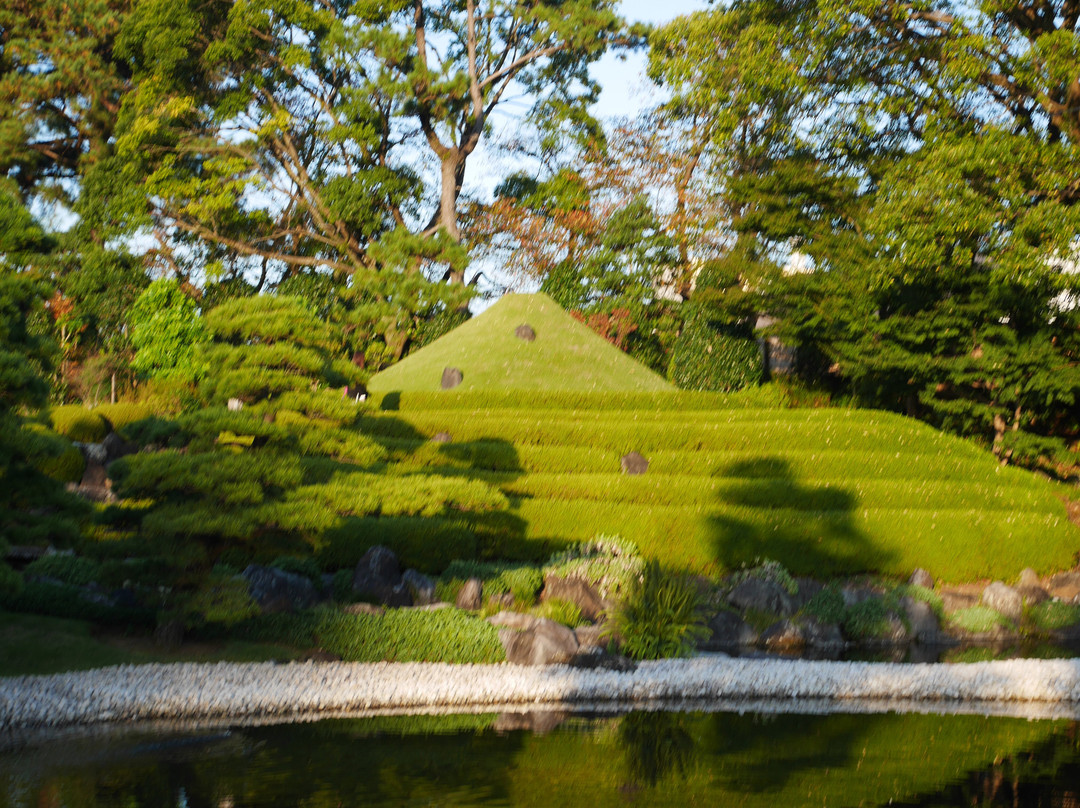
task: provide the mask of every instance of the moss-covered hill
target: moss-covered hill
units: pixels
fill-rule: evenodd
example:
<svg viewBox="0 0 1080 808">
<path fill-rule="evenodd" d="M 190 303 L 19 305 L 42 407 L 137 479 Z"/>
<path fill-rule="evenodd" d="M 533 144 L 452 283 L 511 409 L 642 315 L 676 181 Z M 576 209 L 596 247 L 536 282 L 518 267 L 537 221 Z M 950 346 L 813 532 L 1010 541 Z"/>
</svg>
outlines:
<svg viewBox="0 0 1080 808">
<path fill-rule="evenodd" d="M 837 409 L 791 410 L 777 406 L 766 389 L 730 397 L 683 393 L 625 395 L 478 393 L 401 394 L 383 398 L 381 415 L 365 418 L 362 429 L 389 448 L 395 472 L 471 477 L 497 485 L 510 498 L 510 512 L 417 521 L 379 519 L 372 531 L 414 547 L 467 534 L 474 536 L 480 556 L 540 558 L 557 547 L 601 534 L 618 534 L 635 542 L 645 554 L 697 572 L 716 572 L 771 557 L 796 573 L 823 576 L 867 571 L 905 576 L 918 566 L 950 581 L 994 577 L 1013 579 L 1027 565 L 1042 572 L 1071 567 L 1080 544 L 1080 530 L 1068 520 L 1062 498 L 1077 493 L 1017 469 L 1002 467 L 986 451 L 912 420 L 881 412 Z M 646 474 L 632 477 L 621 471 L 620 458 L 629 451 L 640 451 L 650 461 Z M 429 440 L 440 431 L 451 435 L 449 444 Z"/>
<path fill-rule="evenodd" d="M 450 366 L 462 371 L 463 379 L 457 390 L 464 391 L 529 390 L 627 391 L 659 391 L 672 389 L 668 382 L 598 336 L 585 325 L 575 320 L 545 294 L 507 294 L 481 314 L 395 365 L 373 376 L 368 387 L 374 392 L 440 390 L 443 371 Z M 515 336 L 515 330 L 525 323 L 535 331 L 535 340 L 528 341 Z"/>
</svg>

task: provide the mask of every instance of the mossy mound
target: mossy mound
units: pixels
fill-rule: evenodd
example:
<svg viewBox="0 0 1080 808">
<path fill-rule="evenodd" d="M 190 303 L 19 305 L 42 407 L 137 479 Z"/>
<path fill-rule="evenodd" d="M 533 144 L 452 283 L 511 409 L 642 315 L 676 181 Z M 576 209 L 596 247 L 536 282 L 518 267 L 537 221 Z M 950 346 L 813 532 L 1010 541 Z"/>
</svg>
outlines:
<svg viewBox="0 0 1080 808">
<path fill-rule="evenodd" d="M 613 392 L 632 391 L 665 391 L 673 389 L 667 381 L 594 333 L 590 328 L 574 319 L 546 294 L 507 294 L 487 310 L 397 364 L 371 377 L 368 387 L 373 393 L 440 391 L 445 368 L 460 369 L 463 378 L 454 389 L 459 392 L 512 390 Z M 532 340 L 515 335 L 518 327 L 528 325 L 535 335 Z"/>
</svg>

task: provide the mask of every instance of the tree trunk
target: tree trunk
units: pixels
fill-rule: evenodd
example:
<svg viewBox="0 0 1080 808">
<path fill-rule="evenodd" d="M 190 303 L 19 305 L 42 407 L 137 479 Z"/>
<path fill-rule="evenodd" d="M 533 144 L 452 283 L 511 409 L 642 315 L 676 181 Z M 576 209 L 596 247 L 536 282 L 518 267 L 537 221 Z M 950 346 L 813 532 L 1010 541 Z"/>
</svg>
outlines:
<svg viewBox="0 0 1080 808">
<path fill-rule="evenodd" d="M 116 373 L 114 370 L 111 374 L 110 404 L 116 404 Z"/>
<path fill-rule="evenodd" d="M 460 243 L 461 237 L 457 214 L 457 203 L 463 178 L 465 158 L 458 149 L 453 149 L 442 158 L 441 167 L 441 187 L 439 225 L 455 243 Z M 464 284 L 465 271 L 452 269 L 447 277 L 450 284 Z"/>
</svg>

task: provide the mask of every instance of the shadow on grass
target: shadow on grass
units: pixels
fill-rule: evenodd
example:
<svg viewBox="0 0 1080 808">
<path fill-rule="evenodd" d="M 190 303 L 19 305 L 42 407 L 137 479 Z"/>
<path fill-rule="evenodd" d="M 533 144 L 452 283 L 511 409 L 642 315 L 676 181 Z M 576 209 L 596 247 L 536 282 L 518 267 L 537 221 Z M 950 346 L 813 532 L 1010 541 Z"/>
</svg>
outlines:
<svg viewBox="0 0 1080 808">
<path fill-rule="evenodd" d="M 794 574 L 826 577 L 881 569 L 892 559 L 892 553 L 875 544 L 855 523 L 856 496 L 843 488 L 807 484 L 797 478 L 788 462 L 783 458 L 764 456 L 731 464 L 714 476 L 733 482 L 720 496 L 721 515 L 710 517 L 709 528 L 716 559 L 724 568 L 733 569 L 765 559 L 778 561 Z"/>
</svg>

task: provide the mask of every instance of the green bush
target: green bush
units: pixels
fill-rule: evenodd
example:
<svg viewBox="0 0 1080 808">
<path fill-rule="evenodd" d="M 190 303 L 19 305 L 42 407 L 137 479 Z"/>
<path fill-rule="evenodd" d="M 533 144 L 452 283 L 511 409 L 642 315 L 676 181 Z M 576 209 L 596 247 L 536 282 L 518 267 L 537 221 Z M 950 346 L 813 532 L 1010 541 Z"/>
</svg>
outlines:
<svg viewBox="0 0 1080 808">
<path fill-rule="evenodd" d="M 286 643 L 301 647 L 318 647 L 347 661 L 364 662 L 388 661 L 407 662 L 488 663 L 504 661 L 505 655 L 495 628 L 483 620 L 454 609 L 428 611 L 410 610 L 388 610 L 380 615 L 348 614 L 325 607 L 294 615 L 274 615 L 257 618 L 238 628 L 239 633 L 252 639 Z"/>
<path fill-rule="evenodd" d="M 787 569 L 779 562 L 769 559 L 756 559 L 754 566 L 740 570 L 735 577 L 736 582 L 752 579 L 768 582 L 778 585 L 790 595 L 795 596 L 798 592 L 798 585 Z"/>
<path fill-rule="evenodd" d="M 1050 600 L 1032 606 L 1027 609 L 1025 617 L 1030 626 L 1037 631 L 1047 632 L 1057 630 L 1076 625 L 1080 622 L 1080 605 L 1059 601 Z"/>
<path fill-rule="evenodd" d="M 114 404 L 102 404 L 94 408 L 93 412 L 107 421 L 114 431 L 124 434 L 124 428 L 132 423 L 157 416 L 153 408 L 145 402 L 118 402 Z"/>
<path fill-rule="evenodd" d="M 872 597 L 848 607 L 845 612 L 841 626 L 846 636 L 859 640 L 866 640 L 885 636 L 890 630 L 889 611 L 883 599 Z"/>
<path fill-rule="evenodd" d="M 706 321 L 699 317 L 688 322 L 672 349 L 668 370 L 668 379 L 682 389 L 709 391 L 734 391 L 761 383 L 764 372 L 761 351 L 756 341 L 750 336 L 726 334 L 713 329 Z"/>
<path fill-rule="evenodd" d="M 846 612 L 845 602 L 839 587 L 834 584 L 829 584 L 811 598 L 804 608 L 805 613 L 816 618 L 820 621 L 839 625 L 843 622 Z"/>
<path fill-rule="evenodd" d="M 543 573 L 566 577 L 580 577 L 596 587 L 601 596 L 606 599 L 613 599 L 628 591 L 633 581 L 641 576 L 643 562 L 634 544 L 618 536 L 596 535 L 591 539 L 552 556 L 543 567 Z"/>
<path fill-rule="evenodd" d="M 101 416 L 90 410 L 80 405 L 65 405 L 52 408 L 49 412 L 50 423 L 53 429 L 70 440 L 86 443 L 100 442 L 107 433 L 107 424 Z"/>
<path fill-rule="evenodd" d="M 344 519 L 341 524 L 323 534 L 317 555 L 320 565 L 326 569 L 353 567 L 368 550 L 377 545 L 383 545 L 395 552 L 404 568 L 414 568 L 427 574 L 440 574 L 453 560 L 475 558 L 477 554 L 477 540 L 473 531 L 459 520 L 409 517 L 357 518 Z"/>
<path fill-rule="evenodd" d="M 447 595 L 452 593 L 456 596 L 456 591 L 469 578 L 479 578 L 483 584 L 483 595 L 487 597 L 511 594 L 516 604 L 527 606 L 533 604 L 543 584 L 542 572 L 534 566 L 515 564 L 506 564 L 459 559 L 451 562 L 443 573 L 440 579 L 446 589 Z"/>
<path fill-rule="evenodd" d="M 896 587 L 891 594 L 897 602 L 904 597 L 908 597 L 916 601 L 920 601 L 928 604 L 940 623 L 945 620 L 944 602 L 941 596 L 930 588 L 913 584 L 903 584 Z"/>
<path fill-rule="evenodd" d="M 83 586 L 99 580 L 100 568 L 98 563 L 88 558 L 65 553 L 57 553 L 43 556 L 28 564 L 25 570 L 27 574 L 56 579 L 66 584 L 74 586 Z"/>
<path fill-rule="evenodd" d="M 34 468 L 51 479 L 61 483 L 78 482 L 82 479 L 85 468 L 85 459 L 82 452 L 72 444 L 70 440 L 38 424 L 32 424 L 28 428 L 33 437 L 34 448 L 29 458 Z"/>
<path fill-rule="evenodd" d="M 227 626 L 232 626 L 258 615 L 260 610 L 258 605 L 251 596 L 247 581 L 237 576 L 218 572 L 207 577 L 193 594 L 188 597 L 185 606 L 185 622 L 190 626 L 197 626 L 207 623 L 217 623 Z"/>
<path fill-rule="evenodd" d="M 572 628 L 583 625 L 589 622 L 583 615 L 579 607 L 573 602 L 561 599 L 553 598 L 543 602 L 536 611 L 537 616 L 549 619 Z"/>
<path fill-rule="evenodd" d="M 972 634 L 984 634 L 989 633 L 999 627 L 1009 629 L 1013 628 L 1012 624 L 1001 614 L 986 606 L 979 605 L 953 612 L 949 617 L 949 624 L 953 627 Z"/>
<path fill-rule="evenodd" d="M 308 578 L 315 585 L 316 589 L 322 589 L 322 571 L 313 558 L 303 558 L 295 556 L 279 556 L 271 562 L 270 566 L 286 572 Z"/>
<path fill-rule="evenodd" d="M 7 564 L 0 560 L 0 601 L 5 602 L 9 602 L 15 600 L 22 594 L 24 586 L 23 576 Z"/>
<path fill-rule="evenodd" d="M 155 610 L 144 608 L 124 608 L 112 606 L 88 599 L 80 588 L 67 585 L 57 585 L 39 581 L 28 581 L 20 592 L 12 596 L 0 593 L 0 607 L 19 612 L 92 621 L 104 624 L 135 626 L 147 628 L 154 626 L 156 622 Z"/>
<path fill-rule="evenodd" d="M 353 583 L 354 571 L 350 569 L 342 569 L 334 573 L 331 586 L 332 596 L 334 600 L 340 603 L 348 603 L 353 601 L 354 597 Z"/>
<path fill-rule="evenodd" d="M 656 659 L 691 655 L 698 643 L 709 634 L 704 622 L 701 599 L 695 585 L 688 576 L 664 571 L 657 561 L 649 561 L 644 566 L 641 579 L 632 583 L 630 590 L 611 616 L 610 630 L 620 640 L 623 652 L 634 659 Z"/>
</svg>

